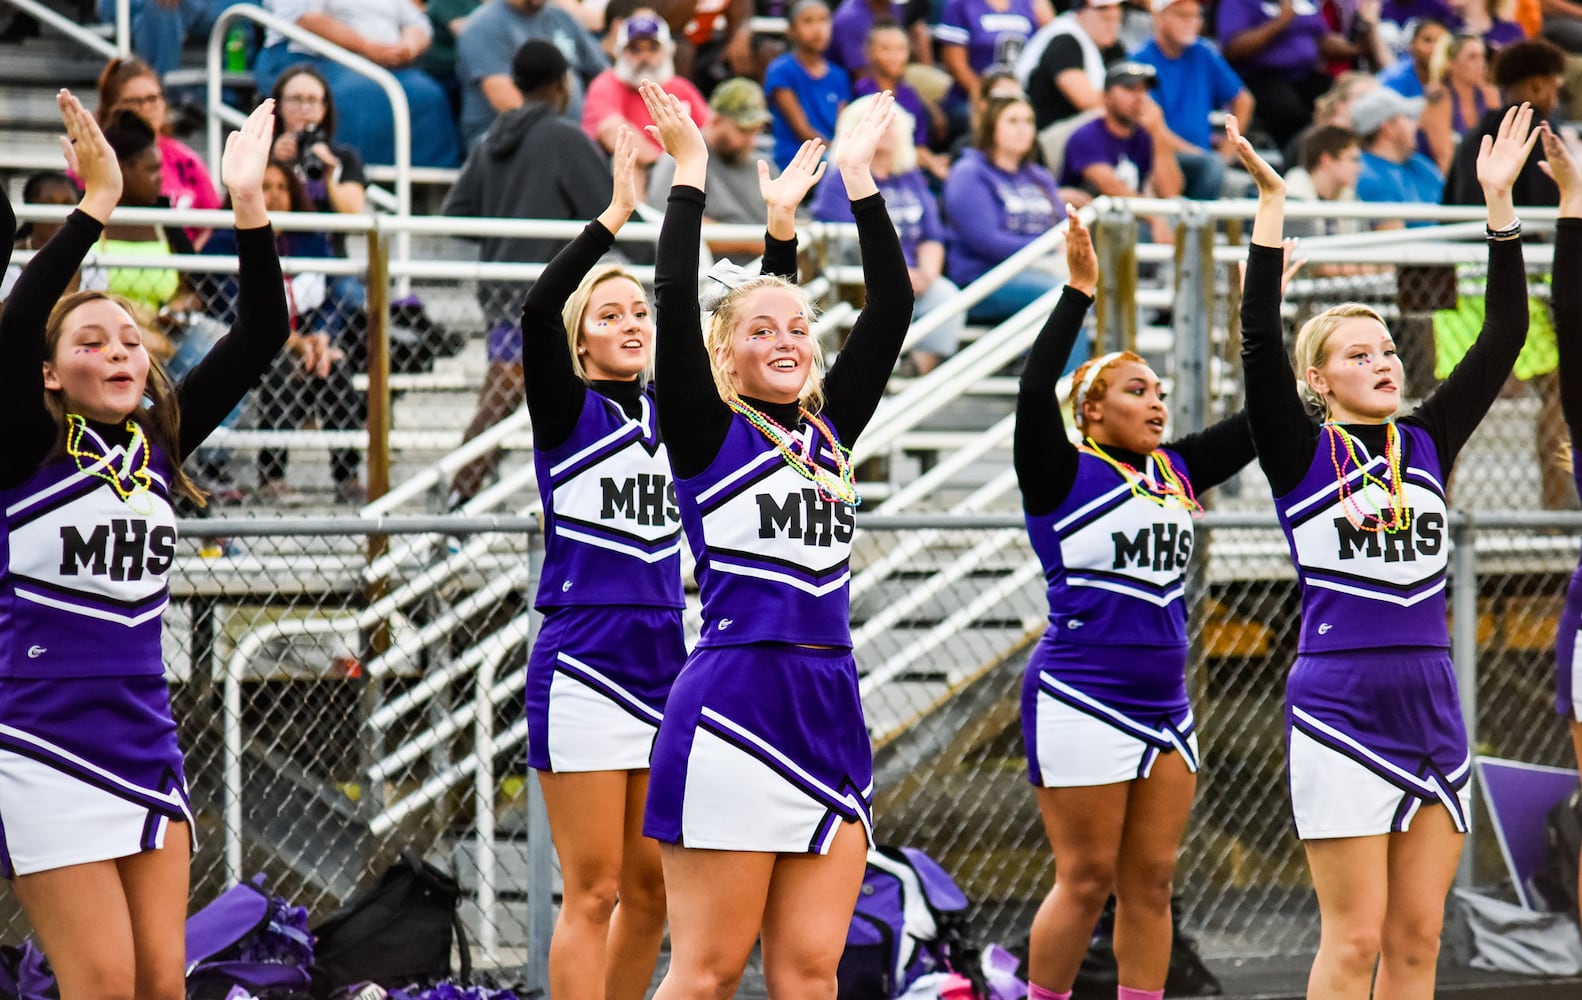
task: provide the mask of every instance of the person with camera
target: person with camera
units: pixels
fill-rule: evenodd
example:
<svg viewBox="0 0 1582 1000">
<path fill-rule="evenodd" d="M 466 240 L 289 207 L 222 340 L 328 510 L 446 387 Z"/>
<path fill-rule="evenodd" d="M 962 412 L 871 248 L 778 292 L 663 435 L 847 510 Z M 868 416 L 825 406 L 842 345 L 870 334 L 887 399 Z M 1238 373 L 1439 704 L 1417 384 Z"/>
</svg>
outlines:
<svg viewBox="0 0 1582 1000">
<path fill-rule="evenodd" d="M 335 141 L 336 112 L 333 97 L 324 76 L 312 64 L 300 63 L 288 68 L 278 77 L 271 94 L 279 111 L 276 120 L 276 135 L 271 152 L 272 158 L 294 166 L 304 186 L 314 212 L 362 213 L 366 206 L 365 178 L 362 155 L 354 147 Z"/>
</svg>

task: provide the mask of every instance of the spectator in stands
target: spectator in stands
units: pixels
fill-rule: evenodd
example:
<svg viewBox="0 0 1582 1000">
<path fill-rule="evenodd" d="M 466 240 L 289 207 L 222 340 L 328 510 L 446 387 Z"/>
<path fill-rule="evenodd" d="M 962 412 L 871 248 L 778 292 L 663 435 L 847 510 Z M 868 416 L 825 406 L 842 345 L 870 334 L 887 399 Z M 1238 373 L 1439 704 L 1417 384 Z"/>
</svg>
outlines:
<svg viewBox="0 0 1582 1000">
<path fill-rule="evenodd" d="M 1256 100 L 1257 124 L 1281 148 L 1311 122 L 1315 99 L 1329 88 L 1330 78 L 1320 70 L 1320 58 L 1351 58 L 1358 50 L 1343 37 L 1332 31 L 1312 0 L 1286 0 L 1265 5 L 1259 0 L 1221 0 L 1217 13 L 1217 33 L 1222 51 Z"/>
<path fill-rule="evenodd" d="M 276 135 L 271 153 L 273 159 L 292 165 L 301 180 L 313 211 L 357 214 L 366 208 L 366 178 L 359 150 L 337 138 L 337 103 L 326 79 L 313 64 L 301 63 L 286 69 L 277 79 L 271 96 L 276 100 Z"/>
<path fill-rule="evenodd" d="M 424 6 L 424 12 L 430 23 L 432 31 L 431 43 L 418 62 L 419 67 L 445 89 L 454 119 L 460 122 L 461 83 L 458 76 L 457 57 L 457 37 L 465 26 L 468 17 L 481 6 L 482 0 L 429 0 Z"/>
<path fill-rule="evenodd" d="M 1575 54 L 1582 53 L 1582 3 L 1575 0 L 1542 0 L 1542 37 L 1552 42 L 1568 53 Z"/>
<path fill-rule="evenodd" d="M 1034 162 L 1035 132 L 1032 108 L 1024 98 L 991 98 L 977 126 L 973 147 L 963 152 L 944 185 L 944 201 L 949 227 L 948 277 L 963 288 L 1049 230 L 1064 217 L 1064 209 L 1053 176 Z M 983 323 L 1004 320 L 1060 284 L 1054 273 L 1035 266 L 1020 272 L 970 310 L 968 322 Z"/>
<path fill-rule="evenodd" d="M 581 122 L 584 86 L 607 67 L 608 61 L 592 36 L 565 10 L 544 0 L 487 0 L 469 19 L 457 39 L 458 73 L 462 87 L 461 134 L 469 154 L 499 114 L 522 106 L 524 97 L 513 84 L 512 67 L 515 54 L 526 41 L 537 39 L 557 44 L 573 70 L 568 80 L 569 98 L 565 114 L 572 122 Z"/>
<path fill-rule="evenodd" d="M 110 59 L 99 77 L 96 116 L 101 128 L 108 126 L 118 112 L 130 110 L 142 117 L 156 133 L 161 162 L 163 193 L 174 208 L 215 209 L 221 205 L 212 179 L 201 158 L 189 147 L 172 136 L 169 112 L 163 87 L 154 68 L 132 55 Z M 195 228 L 187 231 L 190 239 L 199 247 L 207 237 L 207 230 Z"/>
<path fill-rule="evenodd" d="M 1413 28 L 1406 58 L 1401 59 L 1378 75 L 1381 83 L 1405 97 L 1421 97 L 1434 88 L 1437 82 L 1430 66 L 1447 31 L 1444 24 L 1428 17 L 1417 20 Z"/>
<path fill-rule="evenodd" d="M 1357 202 L 1356 186 L 1361 166 L 1361 149 L 1359 137 L 1348 129 L 1333 125 L 1321 125 L 1311 130 L 1303 140 L 1300 164 L 1285 173 L 1286 197 L 1292 201 Z M 1284 231 L 1290 237 L 1350 234 L 1364 231 L 1367 227 L 1360 218 L 1287 218 Z"/>
<path fill-rule="evenodd" d="M 655 9 L 667 24 L 676 43 L 675 62 L 677 73 L 691 79 L 707 92 L 713 85 L 732 75 L 747 75 L 757 79 L 769 59 L 762 50 L 762 38 L 755 38 L 751 28 L 754 7 L 753 0 L 651 0 L 643 5 Z M 605 30 L 613 32 L 615 25 L 611 22 Z M 579 0 L 558 0 L 567 3 Z"/>
<path fill-rule="evenodd" d="M 1483 40 L 1490 58 L 1506 45 L 1526 39 L 1529 35 L 1522 25 L 1503 16 L 1515 6 L 1504 0 L 1454 0 L 1452 5 L 1461 22 L 1457 33 L 1476 35 Z"/>
<path fill-rule="evenodd" d="M 76 205 L 81 199 L 81 192 L 66 174 L 54 170 L 31 174 L 24 183 L 22 197 L 23 204 L 69 206 Z M 43 247 L 62 228 L 62 223 L 37 221 L 23 224 L 16 229 L 14 250 L 35 251 Z M 72 278 L 65 291 L 69 294 L 81 290 L 102 290 L 107 287 L 107 275 L 101 267 L 84 267 Z M 24 265 L 13 257 L 8 263 L 0 287 L 0 301 L 8 299 L 12 288 Z M 151 354 L 155 352 L 154 347 L 150 345 Z"/>
<path fill-rule="evenodd" d="M 523 104 L 501 114 L 466 161 L 442 208 L 443 215 L 497 218 L 579 220 L 595 218 L 607 205 L 613 174 L 602 152 L 578 127 L 562 118 L 571 100 L 568 59 L 554 43 L 533 38 L 521 45 L 512 61 L 512 87 L 523 96 Z M 518 282 L 480 281 L 478 294 L 486 322 L 488 365 L 476 413 L 465 434 L 468 440 L 504 418 L 524 402 Z M 567 241 L 532 237 L 489 237 L 479 240 L 480 261 L 547 262 Z M 452 481 L 451 506 L 470 500 L 493 470 L 498 458 L 491 454 L 460 469 Z"/>
<path fill-rule="evenodd" d="M 133 54 L 150 64 L 159 79 L 180 67 L 183 44 L 188 37 L 203 37 L 209 34 L 218 15 L 238 0 L 129 0 L 130 43 Z M 97 0 L 98 17 L 105 23 L 115 24 L 117 16 L 117 0 Z"/>
<path fill-rule="evenodd" d="M 1225 156 L 1236 156 L 1227 144 L 1224 157 L 1214 151 L 1210 116 L 1214 111 L 1228 108 L 1238 121 L 1251 121 L 1254 108 L 1253 97 L 1215 47 L 1202 38 L 1203 8 L 1201 0 L 1153 0 L 1154 35 L 1131 58 L 1154 69 L 1159 83 L 1151 97 L 1160 105 L 1169 134 L 1169 144 L 1183 177 L 1183 194 L 1191 199 L 1215 199 L 1222 195 L 1226 167 Z"/>
<path fill-rule="evenodd" d="M 1365 202 L 1415 203 L 1439 204 L 1443 190 L 1444 178 L 1433 162 L 1417 150 L 1417 123 L 1424 106 L 1424 98 L 1407 98 L 1387 87 L 1379 87 L 1353 102 L 1350 113 L 1353 128 L 1363 141 L 1363 150 L 1357 186 L 1358 200 Z M 1396 228 L 1400 222 L 1383 222 L 1378 228 Z M 1415 222 L 1407 225 L 1423 225 L 1427 223 Z"/>
<path fill-rule="evenodd" d="M 705 99 L 693 82 L 676 74 L 673 59 L 674 47 L 667 24 L 652 10 L 643 7 L 621 22 L 617 32 L 618 54 L 612 67 L 603 71 L 589 84 L 582 112 L 583 131 L 608 153 L 613 153 L 621 131 L 629 127 L 638 134 L 639 189 L 646 190 L 645 181 L 648 168 L 665 153 L 645 128 L 653 124 L 637 88 L 642 81 L 652 81 L 683 102 L 701 129 L 707 122 L 709 113 Z"/>
<path fill-rule="evenodd" d="M 833 139 L 835 123 L 840 111 L 851 99 L 850 81 L 845 71 L 824 56 L 831 42 L 831 20 L 829 8 L 823 0 L 797 0 L 791 9 L 786 37 L 791 49 L 771 63 L 766 71 L 764 88 L 771 104 L 775 162 L 783 169 L 796 154 L 804 141 L 818 138 L 827 143 Z"/>
<path fill-rule="evenodd" d="M 1125 60 L 1108 68 L 1103 94 L 1104 114 L 1074 130 L 1068 141 L 1060 184 L 1064 187 L 1081 187 L 1093 195 L 1128 197 L 1143 195 L 1171 198 L 1181 194 L 1182 175 L 1172 155 L 1158 155 L 1161 148 L 1168 149 L 1170 135 L 1157 104 L 1148 95 L 1159 83 L 1152 65 Z M 1162 217 L 1147 217 L 1155 243 L 1173 243 L 1171 223 Z"/>
<path fill-rule="evenodd" d="M 870 169 L 901 241 L 915 298 L 913 320 L 948 302 L 960 289 L 943 275 L 945 232 L 932 191 L 918 164 L 912 124 L 906 111 L 898 109 L 889 129 L 877 144 Z M 912 346 L 909 356 L 912 368 L 922 376 L 958 350 L 966 316 L 958 313 Z M 813 200 L 814 219 L 831 222 L 855 222 L 847 192 L 838 170 L 825 175 Z M 842 112 L 836 132 L 845 137 L 863 120 L 874 100 L 872 95 L 857 99 Z M 840 137 L 829 155 L 837 157 Z"/>
<path fill-rule="evenodd" d="M 1118 40 L 1122 17 L 1122 0 L 1077 0 L 1074 8 L 1041 27 L 1022 50 L 1013 67 L 1035 111 L 1036 124 L 1040 128 L 1101 107 L 1105 67 L 1124 58 L 1125 48 Z"/>
<path fill-rule="evenodd" d="M 343 348 L 337 345 L 360 303 L 341 301 L 336 281 L 321 272 L 302 271 L 284 274 L 291 333 L 260 385 L 254 401 L 259 428 L 268 429 L 300 429 L 312 422 L 324 430 L 360 430 L 366 426 L 366 399 L 354 386 Z M 262 184 L 265 204 L 274 219 L 288 213 L 314 210 L 294 165 L 271 158 Z M 287 480 L 289 453 L 283 449 L 260 449 L 257 455 L 257 496 L 274 505 L 294 507 L 308 498 Z M 331 475 L 336 499 L 341 503 L 362 504 L 367 492 L 358 479 L 360 452 L 353 448 L 331 451 Z M 282 258 L 328 258 L 337 256 L 327 233 L 286 230 L 275 234 L 276 249 Z M 237 282 L 229 275 L 206 297 L 209 310 L 227 327 L 236 320 Z M 235 230 L 217 230 L 204 252 L 230 257 L 237 252 Z"/>
<path fill-rule="evenodd" d="M 1033 0 L 946 0 L 934 33 L 939 61 L 955 82 L 947 102 L 963 121 L 965 110 L 980 92 L 982 76 L 992 68 L 1014 66 L 1025 45 L 1039 27 L 1051 19 L 1052 12 L 1047 4 L 1035 4 Z"/>
<path fill-rule="evenodd" d="M 1359 71 L 1348 71 L 1340 74 L 1328 91 L 1321 95 L 1314 104 L 1312 123 L 1294 136 L 1281 150 L 1282 164 L 1289 165 L 1300 163 L 1301 157 L 1300 144 L 1313 129 L 1323 125 L 1333 125 L 1351 129 L 1350 109 L 1353 102 L 1365 93 L 1382 86 L 1374 75 Z"/>
<path fill-rule="evenodd" d="M 932 141 L 944 141 L 948 127 L 944 114 L 935 103 L 926 100 L 904 78 L 909 57 L 907 35 L 899 22 L 878 19 L 868 31 L 864 43 L 865 62 L 861 75 L 854 79 L 852 91 L 854 99 L 889 89 L 895 99 L 897 106 L 912 116 L 915 122 L 914 143 L 922 166 L 941 180 L 948 174 L 949 158 L 931 153 L 928 146 Z"/>
<path fill-rule="evenodd" d="M 868 42 L 870 31 L 876 24 L 891 23 L 900 26 L 904 17 L 904 7 L 894 0 L 841 0 L 832 15 L 832 40 L 827 56 L 831 62 L 845 70 L 854 80 L 870 61 Z M 915 116 L 915 112 L 903 105 L 904 109 Z"/>
<path fill-rule="evenodd" d="M 268 0 L 267 6 L 280 17 L 383 67 L 397 79 L 409 104 L 411 163 L 418 166 L 452 167 L 460 160 L 455 123 L 444 88 L 415 65 L 431 43 L 432 27 L 418 6 L 406 0 L 321 0 Z M 253 70 L 260 90 L 272 90 L 278 75 L 289 66 L 305 61 L 317 66 L 342 108 L 341 139 L 360 150 L 367 163 L 395 163 L 395 126 L 393 109 L 382 88 L 370 78 L 289 42 L 277 32 L 268 33 Z"/>
<path fill-rule="evenodd" d="M 1460 137 L 1491 109 L 1501 104 L 1499 91 L 1488 82 L 1486 48 L 1482 37 L 1470 34 L 1457 34 L 1441 47 L 1434 59 L 1432 77 L 1436 79 L 1443 98 L 1429 101 L 1420 119 L 1421 143 L 1440 169 L 1448 172 Z"/>
<path fill-rule="evenodd" d="M 717 85 L 709 101 L 709 117 L 702 131 L 709 153 L 707 176 L 708 205 L 704 223 L 759 224 L 768 210 L 761 190 L 760 161 L 754 154 L 758 139 L 771 118 L 762 88 L 750 78 L 737 77 Z M 675 158 L 665 155 L 655 163 L 648 181 L 647 196 L 650 205 L 665 205 L 676 168 Z M 742 265 L 765 252 L 762 238 L 745 241 L 709 241 L 710 251 Z"/>
<path fill-rule="evenodd" d="M 1444 199 L 1445 204 L 1481 204 L 1481 189 L 1476 178 L 1476 157 L 1483 135 L 1495 135 L 1506 108 L 1526 102 L 1531 105 L 1536 120 L 1547 121 L 1555 114 L 1565 77 L 1565 53 L 1546 39 L 1534 39 L 1505 46 L 1495 63 L 1493 77 L 1503 99 L 1488 110 L 1462 136 L 1446 176 Z M 1554 206 L 1558 204 L 1559 192 L 1553 181 L 1539 167 L 1541 152 L 1536 150 L 1518 175 L 1512 190 L 1516 205 Z"/>
</svg>

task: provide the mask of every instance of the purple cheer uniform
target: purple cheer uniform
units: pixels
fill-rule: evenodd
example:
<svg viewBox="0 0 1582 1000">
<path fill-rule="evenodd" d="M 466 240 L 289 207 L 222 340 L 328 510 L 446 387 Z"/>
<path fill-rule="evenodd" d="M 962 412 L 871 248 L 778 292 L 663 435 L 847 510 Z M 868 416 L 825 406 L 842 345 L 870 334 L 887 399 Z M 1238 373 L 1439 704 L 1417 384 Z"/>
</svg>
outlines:
<svg viewBox="0 0 1582 1000">
<path fill-rule="evenodd" d="M 1299 577 L 1302 606 L 1300 646 L 1286 688 L 1288 771 L 1297 832 L 1305 840 L 1403 832 L 1423 805 L 1443 805 L 1458 830 L 1467 829 L 1470 757 L 1450 656 L 1444 593 L 1449 543 L 1444 483 L 1459 451 L 1494 401 L 1526 338 L 1527 298 L 1520 239 L 1490 240 L 1486 320 L 1479 338 L 1452 374 L 1418 408 L 1390 424 L 1320 424 L 1304 410 L 1282 342 L 1279 299 L 1282 250 L 1258 245 L 1250 247 L 1242 315 L 1248 411 L 1260 462 L 1269 481 Z"/>
<path fill-rule="evenodd" d="M 1582 283 L 1572 280 L 1558 280 L 1553 283 L 1551 299 L 1559 358 L 1558 368 L 1562 409 L 1573 444 L 1571 454 L 1573 471 L 1582 492 L 1582 455 L 1575 443 L 1582 432 L 1582 349 L 1571 340 L 1582 335 Z M 1578 658 L 1578 636 L 1582 629 L 1582 561 L 1569 581 L 1564 608 L 1556 633 L 1556 709 L 1560 714 L 1582 723 L 1582 664 Z M 1554 271 L 1556 275 L 1575 275 L 1582 260 L 1582 219 L 1562 218 L 1557 220 Z"/>
</svg>

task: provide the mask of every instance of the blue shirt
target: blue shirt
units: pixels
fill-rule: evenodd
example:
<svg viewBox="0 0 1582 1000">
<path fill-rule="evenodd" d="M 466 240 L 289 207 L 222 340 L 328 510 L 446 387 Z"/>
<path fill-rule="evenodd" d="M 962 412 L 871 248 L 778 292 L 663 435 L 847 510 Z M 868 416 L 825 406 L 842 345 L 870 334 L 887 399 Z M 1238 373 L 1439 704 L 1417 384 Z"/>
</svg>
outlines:
<svg viewBox="0 0 1582 1000">
<path fill-rule="evenodd" d="M 1416 74 L 1411 58 L 1403 58 L 1385 70 L 1379 73 L 1377 77 L 1379 83 L 1408 98 L 1423 97 L 1422 85 Z"/>
<path fill-rule="evenodd" d="M 1395 202 L 1439 204 L 1443 189 L 1443 177 L 1433 162 L 1420 153 L 1414 152 L 1405 163 L 1397 163 L 1364 150 L 1361 155 L 1361 169 L 1356 187 L 1358 200 L 1365 202 Z M 1427 221 L 1408 222 L 1408 226 L 1422 226 L 1434 224 Z"/>
<path fill-rule="evenodd" d="M 1203 149 L 1211 149 L 1212 131 L 1209 119 L 1210 113 L 1225 106 L 1245 89 L 1243 82 L 1220 53 L 1204 40 L 1199 39 L 1184 50 L 1179 58 L 1171 59 L 1163 53 L 1152 38 L 1131 55 L 1134 60 L 1155 67 L 1158 85 L 1151 93 L 1160 106 L 1169 128 L 1186 142 Z"/>
<path fill-rule="evenodd" d="M 568 12 L 549 4 L 529 15 L 501 0 L 490 0 L 473 13 L 457 39 L 457 75 L 462 85 L 461 134 L 469 150 L 488 129 L 498 115 L 481 90 L 481 80 L 488 76 L 510 75 L 513 56 L 522 43 L 535 39 L 549 41 L 562 51 L 573 71 L 569 76 L 571 95 L 565 118 L 580 123 L 582 111 L 583 82 L 605 69 L 608 62 L 595 40 Z"/>
<path fill-rule="evenodd" d="M 842 106 L 851 100 L 850 82 L 846 72 L 832 62 L 826 61 L 826 70 L 822 77 L 814 78 L 792 53 L 787 52 L 770 63 L 765 74 L 764 87 L 771 108 L 775 160 L 780 169 L 785 169 L 804 141 L 796 135 L 780 111 L 774 97 L 776 90 L 787 89 L 794 93 L 810 126 L 828 140 L 834 137 L 837 117 Z"/>
</svg>

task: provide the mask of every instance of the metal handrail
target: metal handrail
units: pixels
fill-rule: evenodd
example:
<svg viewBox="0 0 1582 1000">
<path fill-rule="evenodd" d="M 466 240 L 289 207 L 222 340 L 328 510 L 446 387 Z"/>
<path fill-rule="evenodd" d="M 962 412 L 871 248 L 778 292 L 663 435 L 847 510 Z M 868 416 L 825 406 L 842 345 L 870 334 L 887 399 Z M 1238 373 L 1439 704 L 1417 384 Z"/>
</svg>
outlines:
<svg viewBox="0 0 1582 1000">
<path fill-rule="evenodd" d="M 221 132 L 222 120 L 238 126 L 245 117 L 224 103 L 222 69 L 226 33 L 231 23 L 238 19 L 246 19 L 278 32 L 288 39 L 317 54 L 372 80 L 382 89 L 391 103 L 394 128 L 397 212 L 402 216 L 410 216 L 412 200 L 411 162 L 411 123 L 409 103 L 400 84 L 388 70 L 254 4 L 239 4 L 226 9 L 219 14 L 211 31 L 206 54 L 207 78 L 207 130 L 211 176 L 221 178 Z M 397 239 L 396 259 L 402 261 L 410 259 L 410 235 L 402 232 Z"/>
</svg>

